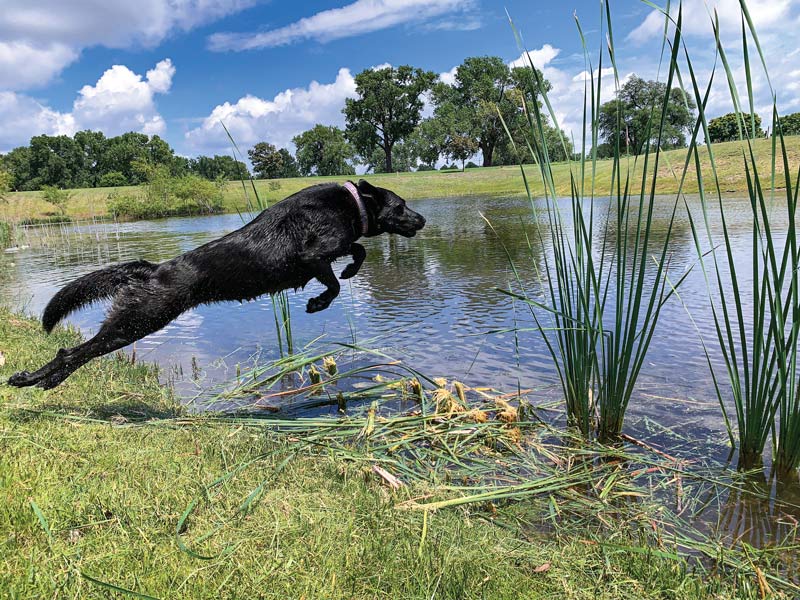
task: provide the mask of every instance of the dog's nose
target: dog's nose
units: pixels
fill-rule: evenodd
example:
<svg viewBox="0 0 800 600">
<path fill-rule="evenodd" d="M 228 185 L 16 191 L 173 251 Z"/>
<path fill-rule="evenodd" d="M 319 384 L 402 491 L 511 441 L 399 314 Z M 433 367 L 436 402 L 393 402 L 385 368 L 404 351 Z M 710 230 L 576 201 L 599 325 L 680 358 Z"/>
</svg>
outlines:
<svg viewBox="0 0 800 600">
<path fill-rule="evenodd" d="M 426 220 L 422 215 L 418 215 L 418 229 L 422 229 L 425 225 L 426 224 Z"/>
</svg>

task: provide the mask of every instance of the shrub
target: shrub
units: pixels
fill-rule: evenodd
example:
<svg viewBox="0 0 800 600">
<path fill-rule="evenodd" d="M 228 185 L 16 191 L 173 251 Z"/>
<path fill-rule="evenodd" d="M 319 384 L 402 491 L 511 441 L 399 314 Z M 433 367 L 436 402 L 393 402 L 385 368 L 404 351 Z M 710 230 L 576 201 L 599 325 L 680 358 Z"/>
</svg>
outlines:
<svg viewBox="0 0 800 600">
<path fill-rule="evenodd" d="M 115 187 L 126 186 L 129 184 L 124 174 L 117 171 L 112 171 L 102 175 L 99 180 L 98 185 L 100 187 Z"/>
<path fill-rule="evenodd" d="M 71 199 L 73 194 L 66 190 L 61 190 L 53 186 L 42 186 L 42 196 L 44 200 L 58 208 L 62 215 L 66 215 L 66 204 Z"/>
<path fill-rule="evenodd" d="M 430 165 L 422 164 L 417 167 L 417 172 L 433 171 L 436 170 L 434 165 Z"/>
<path fill-rule="evenodd" d="M 480 168 L 480 166 L 471 161 L 467 163 L 465 167 L 467 169 Z"/>
<path fill-rule="evenodd" d="M 107 199 L 107 209 L 110 215 L 115 218 L 121 218 L 144 219 L 164 217 L 170 215 L 170 209 L 167 203 L 144 196 L 136 196 L 128 194 L 119 194 L 112 192 Z"/>
<path fill-rule="evenodd" d="M 219 212 L 222 208 L 222 189 L 225 181 L 219 180 L 213 182 L 196 175 L 187 175 L 174 180 L 172 188 L 175 197 L 182 201 L 184 205 L 191 214 Z"/>
</svg>

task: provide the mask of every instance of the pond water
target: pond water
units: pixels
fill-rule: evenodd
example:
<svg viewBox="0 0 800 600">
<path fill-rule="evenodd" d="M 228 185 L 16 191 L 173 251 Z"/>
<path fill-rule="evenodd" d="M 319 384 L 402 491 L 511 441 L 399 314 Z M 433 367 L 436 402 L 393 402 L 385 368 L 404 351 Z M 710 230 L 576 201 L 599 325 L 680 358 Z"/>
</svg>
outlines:
<svg viewBox="0 0 800 600">
<path fill-rule="evenodd" d="M 290 296 L 295 344 L 298 348 L 323 335 L 326 341 L 354 341 L 383 349 L 430 376 L 452 377 L 468 383 L 506 390 L 533 388 L 536 399 L 559 398 L 560 391 L 546 347 L 536 332 L 485 333 L 492 330 L 534 326 L 527 307 L 495 289 L 519 286 L 509 266 L 510 253 L 530 294 L 542 292 L 533 267 L 543 268 L 548 248 L 530 253 L 526 238 L 535 239 L 546 225 L 533 223 L 530 203 L 524 198 L 468 197 L 419 200 L 410 204 L 428 220 L 425 229 L 412 240 L 388 235 L 363 241 L 369 255 L 359 274 L 342 285 L 342 292 L 329 309 L 311 316 L 304 312 L 305 302 L 322 290 L 317 281 Z M 244 216 L 225 215 L 122 223 L 104 223 L 29 230 L 17 251 L 0 253 L 0 303 L 38 315 L 55 292 L 70 280 L 107 264 L 141 258 L 158 263 L 242 226 Z M 665 309 L 628 414 L 667 426 L 678 425 L 695 439 L 724 439 L 724 427 L 697 331 L 687 313 L 692 315 L 707 343 L 715 344 L 705 285 L 700 268 L 694 268 L 681 288 L 680 299 L 673 298 Z M 235 375 L 236 366 L 278 357 L 272 302 L 266 297 L 251 302 L 203 306 L 188 312 L 162 330 L 136 343 L 137 360 L 155 361 L 163 367 L 162 374 L 184 399 L 210 392 Z M 746 201 L 726 199 L 726 214 L 745 277 L 741 287 L 748 289 L 750 210 Z M 673 281 L 697 262 L 685 208 L 680 208 L 674 231 L 670 262 Z M 106 307 L 97 305 L 71 315 L 68 319 L 88 336 L 96 331 Z M 656 231 L 663 231 L 670 216 L 671 202 L 665 199 L 656 212 Z M 607 209 L 606 201 L 597 201 L 600 215 Z M 346 260 L 334 266 L 340 272 Z"/>
</svg>

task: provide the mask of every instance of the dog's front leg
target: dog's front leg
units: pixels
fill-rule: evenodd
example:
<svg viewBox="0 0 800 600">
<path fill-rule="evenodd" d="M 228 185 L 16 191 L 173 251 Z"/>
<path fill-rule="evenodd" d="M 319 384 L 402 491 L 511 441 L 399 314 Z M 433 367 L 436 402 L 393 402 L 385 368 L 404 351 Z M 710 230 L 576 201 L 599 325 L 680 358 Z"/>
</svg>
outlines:
<svg viewBox="0 0 800 600">
<path fill-rule="evenodd" d="M 328 307 L 334 299 L 338 296 L 340 289 L 340 285 L 333 271 L 330 263 L 323 263 L 318 266 L 315 275 L 316 279 L 321 283 L 326 286 L 326 290 L 318 296 L 309 300 L 306 309 L 306 313 L 312 313 L 320 311 Z"/>
<path fill-rule="evenodd" d="M 366 257 L 366 249 L 360 244 L 356 243 L 352 243 L 349 250 L 350 254 L 352 257 L 353 261 L 345 267 L 341 274 L 341 279 L 348 279 L 356 275 L 363 263 Z"/>
</svg>

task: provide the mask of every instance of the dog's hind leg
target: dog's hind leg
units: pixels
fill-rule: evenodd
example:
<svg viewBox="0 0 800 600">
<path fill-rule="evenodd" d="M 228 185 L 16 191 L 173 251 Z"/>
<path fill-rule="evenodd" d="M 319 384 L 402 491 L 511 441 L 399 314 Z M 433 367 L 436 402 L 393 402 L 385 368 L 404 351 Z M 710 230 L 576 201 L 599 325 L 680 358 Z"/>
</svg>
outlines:
<svg viewBox="0 0 800 600">
<path fill-rule="evenodd" d="M 338 295 L 340 290 L 340 285 L 333 271 L 330 263 L 318 263 L 315 273 L 316 279 L 321 283 L 326 286 L 326 290 L 322 292 L 319 296 L 312 298 L 307 302 L 306 313 L 312 313 L 326 309 Z"/>
<path fill-rule="evenodd" d="M 76 370 L 94 358 L 124 347 L 160 329 L 182 313 L 184 308 L 162 289 L 142 288 L 137 289 L 135 294 L 129 287 L 127 294 L 123 290 L 97 334 L 89 340 L 70 349 L 61 349 L 53 360 L 34 373 L 21 372 L 14 375 L 8 380 L 9 384 L 18 387 L 35 385 L 45 389 L 53 388 L 62 382 Z"/>
<path fill-rule="evenodd" d="M 350 254 L 353 259 L 352 263 L 348 264 L 341 273 L 341 279 L 349 279 L 356 275 L 363 263 L 366 257 L 366 250 L 360 243 L 352 243 L 349 249 Z"/>
</svg>

